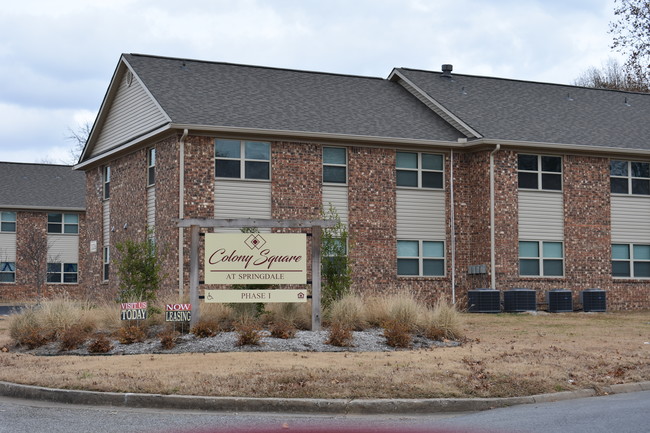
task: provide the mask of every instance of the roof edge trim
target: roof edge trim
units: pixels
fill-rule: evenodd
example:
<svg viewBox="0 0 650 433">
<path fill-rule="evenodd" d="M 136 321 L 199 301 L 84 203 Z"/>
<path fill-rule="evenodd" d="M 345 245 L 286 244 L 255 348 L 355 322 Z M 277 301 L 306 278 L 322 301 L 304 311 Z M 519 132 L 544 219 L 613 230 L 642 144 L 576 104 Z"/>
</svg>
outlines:
<svg viewBox="0 0 650 433">
<path fill-rule="evenodd" d="M 650 156 L 650 149 L 640 149 L 603 146 L 558 143 L 519 141 L 515 140 L 484 139 L 480 139 L 465 144 L 465 147 L 472 147 L 476 145 L 494 145 L 499 144 L 511 147 L 527 147 L 548 150 L 553 150 L 578 151 L 596 153 L 636 155 L 646 155 Z"/>
<path fill-rule="evenodd" d="M 30 211 L 36 210 L 45 211 L 67 211 L 82 212 L 86 212 L 86 208 L 76 207 L 64 207 L 40 206 L 18 205 L 2 205 L 2 209 L 9 209 L 17 211 L 23 210 Z"/>
</svg>

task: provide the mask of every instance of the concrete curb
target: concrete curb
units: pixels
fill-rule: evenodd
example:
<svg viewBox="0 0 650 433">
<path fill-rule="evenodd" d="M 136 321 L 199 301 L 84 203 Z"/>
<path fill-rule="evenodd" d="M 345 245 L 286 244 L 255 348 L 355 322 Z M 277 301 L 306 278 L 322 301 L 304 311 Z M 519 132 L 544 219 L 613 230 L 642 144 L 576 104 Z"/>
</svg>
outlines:
<svg viewBox="0 0 650 433">
<path fill-rule="evenodd" d="M 8 397 L 46 401 L 58 403 L 136 408 L 188 410 L 198 410 L 220 412 L 244 412 L 322 414 L 400 414 L 409 415 L 440 413 L 470 412 L 517 405 L 552 402 L 601 395 L 645 391 L 650 390 L 650 382 L 615 385 L 593 389 L 588 389 L 522 397 L 501 398 L 427 399 L 380 399 L 358 400 L 334 399 L 292 399 L 270 398 L 217 397 L 102 392 L 56 389 L 10 383 L 0 381 L 0 395 Z"/>
</svg>

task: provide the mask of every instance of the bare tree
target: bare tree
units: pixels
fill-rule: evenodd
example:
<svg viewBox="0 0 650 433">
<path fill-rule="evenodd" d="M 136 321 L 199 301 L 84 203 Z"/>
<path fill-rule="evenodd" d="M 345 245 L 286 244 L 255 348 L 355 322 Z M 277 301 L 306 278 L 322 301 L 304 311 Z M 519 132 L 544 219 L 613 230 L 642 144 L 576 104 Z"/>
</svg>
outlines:
<svg viewBox="0 0 650 433">
<path fill-rule="evenodd" d="M 92 128 L 92 122 L 86 122 L 78 126 L 75 130 L 69 127 L 68 126 L 68 131 L 69 135 L 66 136 L 66 140 L 73 142 L 73 146 L 70 150 L 70 156 L 72 163 L 76 163 L 79 159 L 82 153 L 86 143 L 90 135 Z"/>
<path fill-rule="evenodd" d="M 24 271 L 26 275 L 29 275 L 29 281 L 36 287 L 38 299 L 44 295 L 44 287 L 47 280 L 47 265 L 49 246 L 47 236 L 42 230 L 30 230 L 27 235 L 25 241 L 21 246 L 20 250 L 23 259 L 21 272 Z"/>
<path fill-rule="evenodd" d="M 635 77 L 637 81 L 650 85 L 650 0 L 615 0 L 616 6 L 614 10 L 616 18 L 614 22 L 610 23 L 610 33 L 614 35 L 612 48 L 627 54 L 628 58 L 624 65 L 628 74 Z"/>
<path fill-rule="evenodd" d="M 650 89 L 647 82 L 639 81 L 637 76 L 630 74 L 623 65 L 613 58 L 609 58 L 606 62 L 604 62 L 601 68 L 591 67 L 580 75 L 574 82 L 575 85 L 587 87 L 638 92 L 648 92 Z"/>
</svg>

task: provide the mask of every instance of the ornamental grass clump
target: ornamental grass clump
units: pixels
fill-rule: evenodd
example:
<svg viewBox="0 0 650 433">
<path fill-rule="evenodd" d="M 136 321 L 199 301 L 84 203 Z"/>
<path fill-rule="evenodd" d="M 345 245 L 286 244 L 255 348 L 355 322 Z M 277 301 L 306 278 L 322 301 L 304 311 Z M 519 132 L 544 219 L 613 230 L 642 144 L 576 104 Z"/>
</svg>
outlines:
<svg viewBox="0 0 650 433">
<path fill-rule="evenodd" d="M 363 330 L 367 327 L 368 323 L 366 319 L 365 307 L 363 301 L 358 295 L 352 294 L 348 294 L 337 300 L 333 301 L 328 310 L 326 315 L 330 322 L 334 324 L 338 324 L 346 328 L 359 331 Z"/>
</svg>

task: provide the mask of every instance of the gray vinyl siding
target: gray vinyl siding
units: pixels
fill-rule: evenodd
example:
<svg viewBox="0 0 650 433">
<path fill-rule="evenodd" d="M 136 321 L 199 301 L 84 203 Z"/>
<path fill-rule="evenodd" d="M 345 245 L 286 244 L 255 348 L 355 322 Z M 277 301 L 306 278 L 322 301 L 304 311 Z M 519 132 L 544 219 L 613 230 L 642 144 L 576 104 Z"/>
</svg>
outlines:
<svg viewBox="0 0 650 433">
<path fill-rule="evenodd" d="M 397 217 L 397 238 L 404 240 L 446 240 L 446 217 L 445 192 L 443 191 L 420 189 L 398 189 L 396 195 Z"/>
<path fill-rule="evenodd" d="M 16 233 L 0 233 L 0 262 L 16 262 Z"/>
<path fill-rule="evenodd" d="M 348 187 L 345 185 L 323 185 L 322 189 L 323 205 L 323 209 L 327 212 L 329 208 L 330 204 L 334 207 L 342 223 L 346 225 L 348 224 Z"/>
<path fill-rule="evenodd" d="M 79 237 L 76 235 L 56 235 L 50 234 L 47 239 L 48 243 L 48 262 L 53 263 L 78 263 Z"/>
<path fill-rule="evenodd" d="M 561 241 L 564 237 L 564 218 L 563 195 L 561 192 L 532 191 L 519 191 L 518 198 L 518 209 L 519 239 L 524 240 L 538 240 Z"/>
<path fill-rule="evenodd" d="M 153 230 L 155 227 L 156 200 L 155 187 L 149 187 L 147 190 L 147 225 L 150 230 Z"/>
<path fill-rule="evenodd" d="M 103 246 L 108 246 L 110 239 L 110 201 L 107 200 L 103 202 Z"/>
<path fill-rule="evenodd" d="M 215 182 L 215 218 L 219 219 L 248 218 L 271 219 L 271 210 L 271 182 L 260 182 L 237 180 L 226 180 L 220 179 Z M 233 231 L 236 232 L 240 229 L 218 229 L 219 232 Z M 262 232 L 271 230 L 260 229 Z"/>
<path fill-rule="evenodd" d="M 650 197 L 632 196 L 623 196 L 611 195 L 611 233 L 612 243 L 650 243 Z"/>
<path fill-rule="evenodd" d="M 128 86 L 125 73 L 122 79 L 106 118 L 100 134 L 91 156 L 98 155 L 149 131 L 168 123 L 168 118 L 151 98 L 137 79 L 133 78 L 132 84 Z"/>
</svg>

